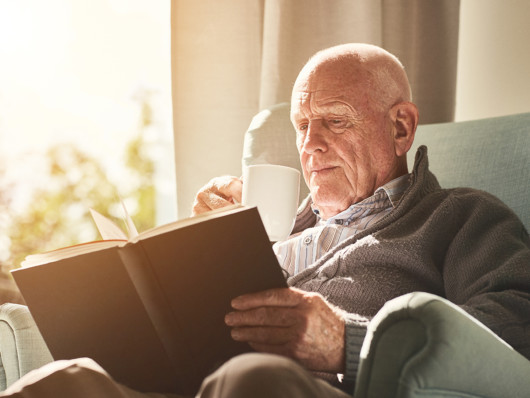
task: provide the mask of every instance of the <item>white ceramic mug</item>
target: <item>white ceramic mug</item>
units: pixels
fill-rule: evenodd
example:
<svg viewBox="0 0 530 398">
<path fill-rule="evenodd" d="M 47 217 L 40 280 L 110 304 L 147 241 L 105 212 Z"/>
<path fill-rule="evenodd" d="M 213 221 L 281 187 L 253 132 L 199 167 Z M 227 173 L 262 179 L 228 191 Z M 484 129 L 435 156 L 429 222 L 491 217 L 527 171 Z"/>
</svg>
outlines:
<svg viewBox="0 0 530 398">
<path fill-rule="evenodd" d="M 298 206 L 300 178 L 300 172 L 294 168 L 278 165 L 263 164 L 247 166 L 243 170 L 243 182 L 242 201 L 243 205 L 253 206 L 257 206 L 259 212 L 270 240 L 272 242 L 283 240 L 288 237 L 294 225 Z"/>
</svg>

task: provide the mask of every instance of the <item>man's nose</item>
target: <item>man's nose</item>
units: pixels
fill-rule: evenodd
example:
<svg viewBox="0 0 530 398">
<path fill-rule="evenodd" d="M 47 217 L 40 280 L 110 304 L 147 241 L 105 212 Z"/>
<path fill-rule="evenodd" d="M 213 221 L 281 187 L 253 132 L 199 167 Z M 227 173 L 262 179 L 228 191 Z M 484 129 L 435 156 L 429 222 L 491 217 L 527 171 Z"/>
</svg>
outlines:
<svg viewBox="0 0 530 398">
<path fill-rule="evenodd" d="M 326 152 L 328 148 L 326 129 L 321 120 L 314 120 L 309 123 L 307 129 L 302 148 L 306 153 L 313 153 L 317 151 Z"/>
</svg>

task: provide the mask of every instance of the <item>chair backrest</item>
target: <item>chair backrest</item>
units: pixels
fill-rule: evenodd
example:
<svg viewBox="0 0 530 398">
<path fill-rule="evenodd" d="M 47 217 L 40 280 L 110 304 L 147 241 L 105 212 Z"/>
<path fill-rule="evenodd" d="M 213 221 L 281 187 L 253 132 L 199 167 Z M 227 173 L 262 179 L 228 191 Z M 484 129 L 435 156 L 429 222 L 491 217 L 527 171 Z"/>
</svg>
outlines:
<svg viewBox="0 0 530 398">
<path fill-rule="evenodd" d="M 470 187 L 486 191 L 496 196 L 514 210 L 529 231 L 530 229 L 530 113 L 521 114 L 469 121 L 426 125 L 418 127 L 414 144 L 408 154 L 410 167 L 413 162 L 415 150 L 419 145 L 426 145 L 428 150 L 430 169 L 437 177 L 442 187 Z"/>
<path fill-rule="evenodd" d="M 428 146 L 430 167 L 442 186 L 446 188 L 463 186 L 484 190 L 498 197 L 515 211 L 529 231 L 530 229 L 530 113 L 469 121 L 423 125 L 418 127 L 414 144 L 408 155 L 410 168 L 413 163 L 415 153 L 419 144 Z M 295 143 L 295 133 L 289 119 L 289 104 L 282 103 L 258 113 L 253 119 L 245 136 L 242 162 L 244 166 L 263 163 L 280 164 L 300 169 L 299 158 Z M 300 197 L 304 198 L 308 192 L 306 184 L 302 180 Z"/>
<path fill-rule="evenodd" d="M 260 112 L 254 116 L 244 137 L 244 144 L 242 162 L 243 167 L 256 164 L 279 164 L 297 169 L 301 172 L 300 162 L 296 145 L 296 133 L 291 123 L 289 114 L 290 108 L 289 103 L 282 103 L 273 106 Z M 302 177 L 300 188 L 300 202 L 309 194 L 309 190 Z"/>
</svg>

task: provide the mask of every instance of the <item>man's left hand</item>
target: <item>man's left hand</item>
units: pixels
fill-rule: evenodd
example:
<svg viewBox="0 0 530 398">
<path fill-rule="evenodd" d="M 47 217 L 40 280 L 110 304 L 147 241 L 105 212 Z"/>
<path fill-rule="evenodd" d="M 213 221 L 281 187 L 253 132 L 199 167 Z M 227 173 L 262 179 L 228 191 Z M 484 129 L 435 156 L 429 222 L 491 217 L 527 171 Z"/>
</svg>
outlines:
<svg viewBox="0 0 530 398">
<path fill-rule="evenodd" d="M 232 338 L 238 341 L 246 342 L 257 351 L 279 354 L 295 359 L 310 370 L 338 373 L 344 371 L 344 342 L 345 324 L 343 311 L 327 302 L 320 294 L 308 292 L 293 288 L 280 288 L 245 295 L 232 299 L 232 307 L 236 310 L 226 315 L 225 320 L 226 324 L 232 328 Z"/>
</svg>

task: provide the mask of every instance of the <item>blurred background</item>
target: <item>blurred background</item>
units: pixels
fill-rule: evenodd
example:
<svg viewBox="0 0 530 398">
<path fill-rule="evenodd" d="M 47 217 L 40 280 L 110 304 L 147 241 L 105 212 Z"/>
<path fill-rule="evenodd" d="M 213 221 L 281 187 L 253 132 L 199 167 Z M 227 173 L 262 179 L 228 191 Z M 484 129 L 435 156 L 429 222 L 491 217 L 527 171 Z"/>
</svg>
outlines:
<svg viewBox="0 0 530 398">
<path fill-rule="evenodd" d="M 112 218 L 119 224 L 123 213 L 119 200 L 123 200 L 139 231 L 176 219 L 176 209 L 171 101 L 170 50 L 170 0 L 100 0 L 82 1 L 60 0 L 0 0 L 0 257 L 2 292 L 1 302 L 16 301 L 9 270 L 19 265 L 26 255 L 100 238 L 87 211 L 92 208 Z"/>
</svg>

